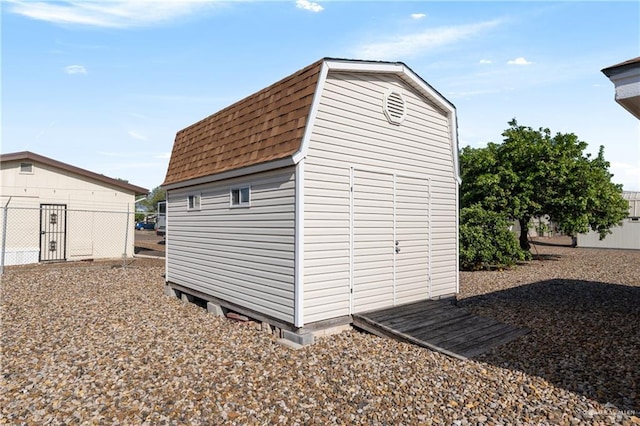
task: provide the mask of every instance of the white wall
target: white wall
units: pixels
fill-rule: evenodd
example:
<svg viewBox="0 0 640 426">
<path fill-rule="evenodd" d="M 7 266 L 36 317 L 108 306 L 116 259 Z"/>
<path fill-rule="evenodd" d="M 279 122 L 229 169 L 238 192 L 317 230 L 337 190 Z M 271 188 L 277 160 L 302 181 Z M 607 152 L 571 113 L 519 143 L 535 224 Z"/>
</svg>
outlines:
<svg viewBox="0 0 640 426">
<path fill-rule="evenodd" d="M 612 233 L 608 235 L 602 240 L 599 239 L 599 233 L 591 231 L 586 234 L 579 234 L 577 238 L 577 247 L 600 248 L 625 249 L 636 249 L 640 250 L 640 219 L 636 220 L 627 218 L 623 220 L 622 225 L 611 229 Z"/>
<path fill-rule="evenodd" d="M 612 233 L 607 235 L 604 239 L 600 240 L 598 233 L 591 231 L 586 234 L 579 234 L 577 237 L 577 246 L 582 247 L 599 248 L 640 249 L 640 192 L 623 191 L 622 196 L 629 202 L 629 212 L 628 217 L 623 220 L 620 225 L 611 229 Z"/>
<path fill-rule="evenodd" d="M 1 193 L 0 202 L 3 207 L 9 202 L 5 265 L 37 262 L 40 244 L 40 214 L 38 210 L 41 204 L 65 204 L 68 212 L 66 245 L 67 249 L 66 260 L 73 260 L 107 258 L 120 258 L 126 249 L 127 256 L 133 255 L 134 245 L 134 221 L 135 197 L 133 193 L 57 168 L 28 160 L 34 165 L 32 173 L 20 173 L 20 161 L 3 162 L 0 166 Z"/>
<path fill-rule="evenodd" d="M 422 292 L 414 291 L 402 301 L 455 294 L 457 274 L 456 231 L 456 195 L 457 189 L 452 151 L 450 122 L 443 112 L 439 110 L 394 76 L 373 74 L 330 73 L 323 91 L 305 165 L 304 307 L 305 323 L 350 314 L 350 171 L 352 166 L 414 176 L 424 182 L 430 182 L 430 245 L 422 259 L 423 263 L 431 262 L 431 285 Z M 384 93 L 391 88 L 402 91 L 408 106 L 408 115 L 402 124 L 396 125 L 388 123 L 382 108 Z"/>
<path fill-rule="evenodd" d="M 167 191 L 167 280 L 175 284 L 187 287 L 290 323 L 294 323 L 294 228 L 295 200 L 295 168 L 290 167 L 269 172 L 197 186 Z M 251 206 L 247 208 L 234 208 L 230 206 L 230 188 L 249 184 L 251 188 Z M 187 197 L 191 194 L 201 195 L 201 210 L 187 210 Z"/>
</svg>

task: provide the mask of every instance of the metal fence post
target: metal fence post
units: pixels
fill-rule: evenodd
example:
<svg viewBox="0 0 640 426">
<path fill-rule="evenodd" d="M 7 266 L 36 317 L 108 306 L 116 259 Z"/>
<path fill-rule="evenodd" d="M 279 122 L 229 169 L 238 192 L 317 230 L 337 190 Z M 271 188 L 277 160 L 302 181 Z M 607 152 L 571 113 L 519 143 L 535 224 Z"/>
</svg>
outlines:
<svg viewBox="0 0 640 426">
<path fill-rule="evenodd" d="M 1 249 L 0 268 L 0 275 L 2 275 L 4 271 L 5 258 L 6 248 L 6 244 L 7 224 L 8 206 L 11 200 L 10 196 L 8 200 L 3 208 L 2 239 Z"/>
<path fill-rule="evenodd" d="M 126 265 L 127 253 L 128 240 L 129 224 L 130 211 L 129 213 L 129 205 L 127 205 L 126 220 L 125 237 L 124 242 L 123 263 L 123 269 Z"/>
</svg>

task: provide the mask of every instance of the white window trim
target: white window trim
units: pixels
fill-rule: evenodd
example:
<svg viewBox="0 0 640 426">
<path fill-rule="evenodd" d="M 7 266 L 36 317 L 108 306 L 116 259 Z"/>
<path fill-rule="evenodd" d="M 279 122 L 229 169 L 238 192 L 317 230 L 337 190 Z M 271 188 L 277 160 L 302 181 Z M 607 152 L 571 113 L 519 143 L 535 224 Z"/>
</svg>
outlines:
<svg viewBox="0 0 640 426">
<path fill-rule="evenodd" d="M 235 186 L 230 188 L 229 195 L 229 204 L 231 208 L 247 208 L 251 207 L 251 195 L 252 193 L 250 185 L 241 185 L 239 186 Z M 240 204 L 233 204 L 233 191 L 239 191 L 239 199 L 242 189 L 248 189 L 249 193 L 249 197 L 248 201 L 244 202 L 240 200 Z"/>
<path fill-rule="evenodd" d="M 20 162 L 19 169 L 19 173 L 21 174 L 28 175 L 32 175 L 34 174 L 35 166 L 33 162 Z M 27 165 L 28 163 L 31 167 L 31 171 L 23 171 L 22 168 L 23 164 Z"/>
<path fill-rule="evenodd" d="M 201 193 L 192 193 L 187 195 L 187 211 L 197 211 L 201 210 L 201 202 L 202 202 L 201 198 Z M 190 201 L 192 197 L 197 197 L 197 206 L 191 207 L 190 205 Z"/>
</svg>

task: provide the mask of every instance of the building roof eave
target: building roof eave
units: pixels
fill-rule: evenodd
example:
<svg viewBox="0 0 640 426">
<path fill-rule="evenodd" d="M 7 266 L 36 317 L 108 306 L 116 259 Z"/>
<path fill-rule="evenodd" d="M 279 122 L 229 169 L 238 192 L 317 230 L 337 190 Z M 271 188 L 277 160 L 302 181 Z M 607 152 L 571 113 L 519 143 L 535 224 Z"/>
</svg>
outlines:
<svg viewBox="0 0 640 426">
<path fill-rule="evenodd" d="M 110 185 L 123 190 L 132 192 L 136 195 L 145 195 L 149 192 L 148 189 L 135 185 L 81 168 L 28 151 L 22 151 L 13 153 L 0 154 L 0 162 L 19 161 L 31 161 L 43 164 L 66 171 Z"/>
</svg>

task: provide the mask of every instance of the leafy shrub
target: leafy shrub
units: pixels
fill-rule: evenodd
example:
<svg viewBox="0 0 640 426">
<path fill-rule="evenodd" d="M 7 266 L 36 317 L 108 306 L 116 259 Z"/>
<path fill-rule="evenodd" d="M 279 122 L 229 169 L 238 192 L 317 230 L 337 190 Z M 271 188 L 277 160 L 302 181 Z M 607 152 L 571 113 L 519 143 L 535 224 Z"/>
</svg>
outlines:
<svg viewBox="0 0 640 426">
<path fill-rule="evenodd" d="M 529 259 L 532 255 L 527 251 L 522 250 L 515 236 L 509 229 L 510 224 L 505 215 L 491 211 L 485 210 L 479 203 L 471 206 L 461 209 L 459 234 L 460 242 L 460 267 L 464 270 L 470 270 L 487 269 L 491 267 L 504 267 L 513 266 L 516 262 Z"/>
</svg>

